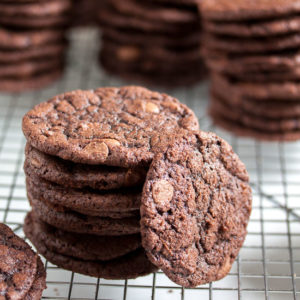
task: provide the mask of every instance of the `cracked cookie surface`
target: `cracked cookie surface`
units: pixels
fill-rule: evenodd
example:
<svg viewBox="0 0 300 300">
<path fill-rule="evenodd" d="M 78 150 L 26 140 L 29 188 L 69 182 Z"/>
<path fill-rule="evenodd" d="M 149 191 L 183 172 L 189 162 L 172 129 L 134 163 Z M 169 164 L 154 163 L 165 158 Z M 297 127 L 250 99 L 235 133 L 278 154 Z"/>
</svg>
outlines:
<svg viewBox="0 0 300 300">
<path fill-rule="evenodd" d="M 173 97 L 155 92 L 139 87 L 132 86 L 119 88 L 101 88 L 89 91 L 80 90 L 62 94 L 36 106 L 26 114 L 23 120 L 23 131 L 29 143 L 40 151 L 68 160 L 78 163 L 95 164 L 101 164 L 124 167 L 145 166 L 149 165 L 153 156 L 153 149 L 165 134 L 180 129 L 198 129 L 198 120 L 192 111 Z"/>
<path fill-rule="evenodd" d="M 246 229 L 251 209 L 251 191 L 248 181 L 248 175 L 244 165 L 226 142 L 212 133 L 198 132 L 187 132 L 186 134 L 174 135 L 174 140 L 167 145 L 163 151 L 155 156 L 149 170 L 143 192 L 141 211 L 141 223 L 142 243 L 151 262 L 163 270 L 168 277 L 175 282 L 185 287 L 192 287 L 220 279 L 228 273 L 242 245 L 246 235 Z"/>
</svg>

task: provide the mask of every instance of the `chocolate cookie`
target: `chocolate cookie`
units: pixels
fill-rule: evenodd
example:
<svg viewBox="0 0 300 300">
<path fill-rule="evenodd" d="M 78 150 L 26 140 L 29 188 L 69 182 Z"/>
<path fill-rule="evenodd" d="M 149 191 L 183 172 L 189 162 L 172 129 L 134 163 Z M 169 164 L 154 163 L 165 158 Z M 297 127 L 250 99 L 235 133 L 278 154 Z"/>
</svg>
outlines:
<svg viewBox="0 0 300 300">
<path fill-rule="evenodd" d="M 9 49 L 14 51 L 17 49 L 28 49 L 28 48 L 51 44 L 55 42 L 62 41 L 64 40 L 64 30 L 47 30 L 25 31 L 21 31 L 23 32 L 18 31 L 8 30 L 0 27 L 0 49 Z"/>
<path fill-rule="evenodd" d="M 277 53 L 272 53 L 249 55 L 227 55 L 224 53 L 210 51 L 209 49 L 204 49 L 204 54 L 206 58 L 206 62 L 208 66 L 212 71 L 236 75 L 244 74 L 248 72 L 285 72 L 292 71 L 296 68 L 299 68 L 300 55 L 298 50 L 290 50 L 284 51 Z"/>
<path fill-rule="evenodd" d="M 139 217 L 134 217 L 119 219 L 106 218 L 102 217 L 97 217 L 89 216 L 70 211 L 68 212 L 61 212 L 57 211 L 54 207 L 40 200 L 35 199 L 28 194 L 28 197 L 33 208 L 34 215 L 46 223 L 60 229 L 67 231 L 78 233 L 100 235 L 105 235 L 114 236 L 135 234 L 140 232 Z"/>
<path fill-rule="evenodd" d="M 254 23 L 248 22 L 243 23 L 239 22 L 216 22 L 208 21 L 204 22 L 204 26 L 206 31 L 216 34 L 225 35 L 235 36 L 240 37 L 265 37 L 281 35 L 287 34 L 295 32 L 299 32 L 300 28 L 300 16 L 291 16 L 284 19 L 275 19 L 260 21 L 252 22 Z"/>
<path fill-rule="evenodd" d="M 142 2 L 135 0 L 128 0 L 125 2 L 121 0 L 110 0 L 111 5 L 122 15 L 128 15 L 143 19 L 147 19 L 154 22 L 180 23 L 195 23 L 199 22 L 199 18 L 196 11 L 189 10 L 185 10 L 184 7 L 179 8 L 167 6 L 162 4 L 155 4 L 155 2 Z"/>
<path fill-rule="evenodd" d="M 223 94 L 219 92 L 217 87 L 213 86 L 211 92 L 211 98 L 215 98 L 219 99 L 223 102 L 228 104 L 230 106 L 237 107 L 256 116 L 263 118 L 271 118 L 278 119 L 298 117 L 300 116 L 300 101 L 275 100 L 277 101 L 267 100 L 265 101 L 261 100 L 257 100 L 249 98 L 250 99 L 245 98 L 228 96 Z"/>
<path fill-rule="evenodd" d="M 144 182 L 147 169 L 145 168 L 128 169 L 116 167 L 109 167 L 102 165 L 92 165 L 76 164 L 70 161 L 63 160 L 55 156 L 51 156 L 43 153 L 27 144 L 25 149 L 26 157 L 24 168 L 26 172 L 47 180 L 67 187 L 80 188 L 90 187 L 94 189 L 105 190 L 119 189 L 120 188 L 141 186 Z"/>
<path fill-rule="evenodd" d="M 212 133 L 198 132 L 187 132 L 180 135 L 174 135 L 174 141 L 167 145 L 164 151 L 155 156 L 149 170 L 143 191 L 141 211 L 141 223 L 142 243 L 151 262 L 163 270 L 168 277 L 175 282 L 185 287 L 193 287 L 223 278 L 229 271 L 242 245 L 246 235 L 246 229 L 251 210 L 251 192 L 248 175 L 244 165 L 226 142 Z"/>
<path fill-rule="evenodd" d="M 126 211 L 126 212 L 139 209 L 141 193 L 141 189 L 125 190 L 100 191 L 89 189 L 77 189 L 61 186 L 37 177 L 30 173 L 26 169 L 26 176 L 27 174 L 26 183 L 27 189 L 36 199 L 42 198 L 55 205 L 61 205 L 76 211 L 92 211 L 96 216 L 102 212 L 119 212 Z"/>
<path fill-rule="evenodd" d="M 275 132 L 268 132 L 260 130 L 255 129 L 251 127 L 247 127 L 240 123 L 239 122 L 235 122 L 227 118 L 220 114 L 216 111 L 210 110 L 209 113 L 213 120 L 213 123 L 239 136 L 245 137 L 249 137 L 260 140 L 265 141 L 295 141 L 300 139 L 300 131 Z"/>
<path fill-rule="evenodd" d="M 157 270 L 151 263 L 150 263 L 142 249 L 139 249 L 121 257 L 109 261 L 93 260 L 82 260 L 66 255 L 62 255 L 53 251 L 49 250 L 40 238 L 34 226 L 25 222 L 24 228 L 24 232 L 40 253 L 48 260 L 52 263 L 58 266 L 71 271 L 99 278 L 112 279 L 131 279 L 148 274 Z"/>
<path fill-rule="evenodd" d="M 0 91 L 11 92 L 19 92 L 27 90 L 39 89 L 44 87 L 52 83 L 60 77 L 62 76 L 63 71 L 62 69 L 54 70 L 56 69 L 53 70 L 42 74 L 38 74 L 30 78 L 26 78 L 20 79 L 21 78 L 14 79 L 16 78 L 1 79 L 0 82 Z"/>
<path fill-rule="evenodd" d="M 0 64 L 0 77 L 1 79 L 12 78 L 27 78 L 34 75 L 39 74 L 53 70 L 56 70 L 62 68 L 63 64 L 63 59 L 61 58 L 52 58 L 42 61 L 35 61 L 37 60 L 30 61 L 11 64 Z"/>
<path fill-rule="evenodd" d="M 242 82 L 231 80 L 225 76 L 217 75 L 216 73 L 212 75 L 213 85 L 218 87 L 219 91 L 226 91 L 227 93 L 231 93 L 233 97 L 251 98 L 257 100 L 291 100 L 298 101 L 300 93 L 300 86 L 298 82 L 287 81 L 285 82 L 264 83 Z"/>
<path fill-rule="evenodd" d="M 23 299 L 30 290 L 35 280 L 37 272 L 37 256 L 26 242 L 14 234 L 12 230 L 5 225 L 0 223 L 0 295 L 6 299 Z"/>
<path fill-rule="evenodd" d="M 67 43 L 63 42 L 58 43 L 54 43 L 47 45 L 43 45 L 35 47 L 28 48 L 23 50 L 20 49 L 16 50 L 8 50 L 0 49 L 0 63 L 17 63 L 23 61 L 33 60 L 63 57 L 66 49 Z"/>
<path fill-rule="evenodd" d="M 70 233 L 51 226 L 36 218 L 30 212 L 25 219 L 25 226 L 32 228 L 37 239 L 41 241 L 49 250 L 63 255 L 67 255 L 84 260 L 98 260 L 105 261 L 117 258 L 136 250 L 141 247 L 141 239 L 139 234 L 119 236 L 99 236 L 83 234 Z"/>
<path fill-rule="evenodd" d="M 244 126 L 259 130 L 262 130 L 266 132 L 277 132 L 300 131 L 300 117 L 286 118 L 268 118 L 265 116 L 257 116 L 251 113 L 245 111 L 239 107 L 226 104 L 225 102 L 218 98 L 213 97 L 210 104 L 211 110 L 216 112 L 226 118 L 244 125 Z"/>
<path fill-rule="evenodd" d="M 202 0 L 200 3 L 202 14 L 206 19 L 218 21 L 237 21 L 253 19 L 254 20 L 286 16 L 300 12 L 300 4 L 299 0 L 276 0 L 270 1 L 266 0 L 260 1 L 250 1 L 238 0 L 234 1 L 226 0 Z"/>
<path fill-rule="evenodd" d="M 46 287 L 46 272 L 43 264 L 40 258 L 38 256 L 37 258 L 37 270 L 34 282 L 29 291 L 24 298 L 24 300 L 40 300 L 42 296 L 43 291 Z"/>
<path fill-rule="evenodd" d="M 296 48 L 300 47 L 300 35 L 299 32 L 285 35 L 270 37 L 252 38 L 248 38 L 223 36 L 206 33 L 203 38 L 205 40 L 205 44 L 208 48 L 219 51 L 222 51 L 226 53 L 258 53 L 272 51 L 277 51 Z"/>
<path fill-rule="evenodd" d="M 23 131 L 29 143 L 40 151 L 78 163 L 97 164 L 103 164 L 124 167 L 132 167 L 148 165 L 153 157 L 153 148 L 163 137 L 168 132 L 173 132 L 180 129 L 198 129 L 197 119 L 192 111 L 173 97 L 155 92 L 139 87 L 132 86 L 119 88 L 101 88 L 91 91 L 84 91 L 80 90 L 62 94 L 36 106 L 23 117 Z"/>
</svg>

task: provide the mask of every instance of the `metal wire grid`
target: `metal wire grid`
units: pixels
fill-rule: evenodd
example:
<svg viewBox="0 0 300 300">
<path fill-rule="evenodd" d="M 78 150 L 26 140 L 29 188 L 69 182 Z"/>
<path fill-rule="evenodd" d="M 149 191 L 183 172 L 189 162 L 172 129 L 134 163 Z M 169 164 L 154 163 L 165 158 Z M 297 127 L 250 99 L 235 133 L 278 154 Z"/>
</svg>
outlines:
<svg viewBox="0 0 300 300">
<path fill-rule="evenodd" d="M 222 280 L 193 289 L 184 289 L 173 283 L 161 272 L 134 280 L 118 281 L 91 278 L 60 269 L 46 261 L 48 287 L 44 294 L 44 299 L 177 299 L 281 299 L 298 299 L 300 292 L 300 180 L 300 143 L 281 144 L 277 143 L 262 143 L 246 139 L 239 139 L 212 127 L 210 121 L 205 115 L 207 102 L 207 85 L 203 84 L 195 88 L 168 91 L 183 101 L 197 113 L 202 129 L 215 131 L 229 141 L 245 163 L 250 174 L 253 191 L 253 209 L 247 239 L 229 275 Z M 35 104 L 63 91 L 79 88 L 86 89 L 101 86 L 125 84 L 107 76 L 97 67 L 98 33 L 93 30 L 78 30 L 70 34 L 72 45 L 68 55 L 68 67 L 64 78 L 53 86 L 41 91 L 16 95 L 0 94 L 0 220 L 13 228 L 17 234 L 23 236 L 22 225 L 25 214 L 30 209 L 26 196 L 22 166 L 24 158 L 23 153 L 25 142 L 21 130 L 21 120 L 23 115 Z"/>
</svg>

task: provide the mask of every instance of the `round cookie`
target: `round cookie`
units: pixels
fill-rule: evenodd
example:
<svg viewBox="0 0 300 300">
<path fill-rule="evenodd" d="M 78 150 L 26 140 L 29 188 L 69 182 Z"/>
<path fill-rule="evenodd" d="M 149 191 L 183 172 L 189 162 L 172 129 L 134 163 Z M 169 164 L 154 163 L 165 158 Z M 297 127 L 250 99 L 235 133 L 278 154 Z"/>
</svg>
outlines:
<svg viewBox="0 0 300 300">
<path fill-rule="evenodd" d="M 62 76 L 63 71 L 61 67 L 60 69 L 56 70 L 55 69 L 46 73 L 42 74 L 38 74 L 33 77 L 20 79 L 20 78 L 14 79 L 16 78 L 1 79 L 0 82 L 0 91 L 11 92 L 19 92 L 29 90 L 40 89 L 48 85 L 49 85 Z"/>
<path fill-rule="evenodd" d="M 61 58 L 48 58 L 47 60 L 41 61 L 30 61 L 18 63 L 8 64 L 0 64 L 0 77 L 1 79 L 12 78 L 27 78 L 34 75 L 53 70 L 56 70 L 63 67 L 63 59 Z"/>
<path fill-rule="evenodd" d="M 211 93 L 211 99 L 215 98 L 219 99 L 223 102 L 231 106 L 237 107 L 256 116 L 263 118 L 267 118 L 280 119 L 287 118 L 300 117 L 300 101 L 293 101 L 282 100 L 284 101 L 276 100 L 275 103 L 271 100 L 267 101 L 260 100 L 256 101 L 255 99 L 244 99 L 239 97 L 235 97 L 227 96 L 219 92 L 217 87 L 212 86 Z"/>
<path fill-rule="evenodd" d="M 26 188 L 37 199 L 43 198 L 48 202 L 57 205 L 64 206 L 75 211 L 92 211 L 96 216 L 102 212 L 126 212 L 139 209 L 141 193 L 141 189 L 125 190 L 100 191 L 87 189 L 77 189 L 61 186 L 42 179 L 30 174 L 27 169 Z"/>
<path fill-rule="evenodd" d="M 228 74 L 237 75 L 244 74 L 248 72 L 285 72 L 292 71 L 296 68 L 299 68 L 300 55 L 298 50 L 294 50 L 286 51 L 278 53 L 258 54 L 252 55 L 227 55 L 223 53 L 210 51 L 209 49 L 203 49 L 203 53 L 206 59 L 207 66 L 213 71 Z"/>
<path fill-rule="evenodd" d="M 200 9 L 204 18 L 209 20 L 222 21 L 229 21 L 254 20 L 272 18 L 278 17 L 287 16 L 291 14 L 295 14 L 300 12 L 300 0 L 271 0 L 250 1 L 238 0 L 234 1 L 226 0 L 202 0 L 200 3 Z"/>
<path fill-rule="evenodd" d="M 37 257 L 37 271 L 35 279 L 29 291 L 24 298 L 24 300 L 40 300 L 42 296 L 43 291 L 46 287 L 46 272 L 43 264 L 40 258 L 41 257 Z"/>
<path fill-rule="evenodd" d="M 162 270 L 174 282 L 185 287 L 193 287 L 223 278 L 229 271 L 243 243 L 247 232 L 246 228 L 251 211 L 251 192 L 248 175 L 244 165 L 226 142 L 212 133 L 198 132 L 187 132 L 180 135 L 174 135 L 173 142 L 166 144 L 165 150 L 155 156 L 149 170 L 143 192 L 141 210 L 141 224 L 142 244 L 151 262 Z"/>
<path fill-rule="evenodd" d="M 242 109 L 236 106 L 228 105 L 223 101 L 217 98 L 213 97 L 210 104 L 211 106 L 211 110 L 215 111 L 234 122 L 238 122 L 242 124 L 246 127 L 250 127 L 254 129 L 261 130 L 268 132 L 286 132 L 291 131 L 300 130 L 300 117 L 286 118 L 281 118 L 277 119 L 269 118 L 258 116 L 256 116 L 250 112 L 246 112 Z"/>
<path fill-rule="evenodd" d="M 65 37 L 64 36 L 65 34 L 63 30 L 50 30 L 24 31 L 20 32 L 11 30 L 3 29 L 5 28 L 0 28 L 0 49 L 9 49 L 14 51 L 18 49 L 27 49 L 33 47 L 50 44 L 56 42 L 60 41 L 64 41 Z"/>
<path fill-rule="evenodd" d="M 105 190 L 120 189 L 120 188 L 141 186 L 144 182 L 147 169 L 145 168 L 128 169 L 116 167 L 109 167 L 102 165 L 92 165 L 76 164 L 70 161 L 66 161 L 54 156 L 47 155 L 27 144 L 25 149 L 26 157 L 24 165 L 25 171 L 44 179 L 67 187 L 80 188 L 90 187 L 94 189 Z"/>
<path fill-rule="evenodd" d="M 44 203 L 43 201 L 37 200 L 28 194 L 28 197 L 33 208 L 34 215 L 46 223 L 60 229 L 67 231 L 78 233 L 100 235 L 118 236 L 123 235 L 128 235 L 135 234 L 140 232 L 139 217 L 132 217 L 120 219 L 116 219 L 100 217 L 89 216 L 70 211 L 68 212 L 62 212 L 56 211 L 54 207 Z"/>
<path fill-rule="evenodd" d="M 53 227 L 34 217 L 32 213 L 29 213 L 25 220 L 25 226 L 32 228 L 35 233 L 35 237 L 44 244 L 49 250 L 63 255 L 67 255 L 84 260 L 98 260 L 105 261 L 117 258 L 136 250 L 141 247 L 141 241 L 140 234 L 119 236 L 99 236 L 83 234 L 70 233 Z"/>
<path fill-rule="evenodd" d="M 150 263 L 145 254 L 144 250 L 139 249 L 121 257 L 108 261 L 92 260 L 84 261 L 70 256 L 64 255 L 50 251 L 42 241 L 38 237 L 33 226 L 25 224 L 24 229 L 25 234 L 44 257 L 52 263 L 60 267 L 71 271 L 98 278 L 113 279 L 131 279 L 151 273 L 156 271 L 156 267 Z"/>
<path fill-rule="evenodd" d="M 24 116 L 22 126 L 25 137 L 32 146 L 43 152 L 63 158 L 77 163 L 102 164 L 124 167 L 148 166 L 153 156 L 153 147 L 161 142 L 166 133 L 182 129 L 198 129 L 198 120 L 193 112 L 186 106 L 173 97 L 140 87 L 131 86 L 119 88 L 100 88 L 96 90 L 86 91 L 79 90 L 62 94 L 36 106 Z"/>
<path fill-rule="evenodd" d="M 288 34 L 295 32 L 299 32 L 300 28 L 300 18 L 297 16 L 292 16 L 284 19 L 260 21 L 260 22 L 249 23 L 219 22 L 206 21 L 203 25 L 206 31 L 210 32 L 214 34 L 227 35 L 241 37 L 265 37 L 281 35 Z"/>
<path fill-rule="evenodd" d="M 38 17 L 43 17 L 47 18 L 49 16 L 56 16 L 70 10 L 71 6 L 71 0 L 52 0 L 50 1 L 46 1 L 42 2 L 38 1 L 30 3 L 18 3 L 17 1 L 14 3 L 10 3 L 0 2 L 0 16 L 5 16 L 13 18 L 20 16 L 33 18 Z"/>
<path fill-rule="evenodd" d="M 199 16 L 197 15 L 197 11 L 185 10 L 184 7 L 177 8 L 175 7 L 165 6 L 161 4 L 158 5 L 153 2 L 142 2 L 135 0 L 128 0 L 125 2 L 121 0 L 110 0 L 110 3 L 114 9 L 123 15 L 128 15 L 139 18 L 143 19 L 147 19 L 154 22 L 180 23 L 188 23 L 192 22 L 195 23 L 199 22 Z"/>
<path fill-rule="evenodd" d="M 214 124 L 223 128 L 236 135 L 243 137 L 252 138 L 263 141 L 276 141 L 287 142 L 296 141 L 300 139 L 300 131 L 275 132 L 268 132 L 260 130 L 255 129 L 251 127 L 247 127 L 238 122 L 235 122 L 225 117 L 216 111 L 210 110 L 209 114 L 213 120 Z"/>
<path fill-rule="evenodd" d="M 300 86 L 298 82 L 287 81 L 281 82 L 260 83 L 250 82 L 242 82 L 231 80 L 225 76 L 215 73 L 211 75 L 213 86 L 218 87 L 219 90 L 224 92 L 229 93 L 234 97 L 249 98 L 257 100 L 270 100 L 274 101 L 279 100 L 290 100 L 299 101 L 300 90 Z"/>
<path fill-rule="evenodd" d="M 208 33 L 204 34 L 205 46 L 210 49 L 227 53 L 236 53 L 240 54 L 249 53 L 257 53 L 273 51 L 280 51 L 288 49 L 298 48 L 300 45 L 300 33 L 291 33 L 293 34 L 279 36 L 258 38 L 247 38 L 224 36 L 215 35 Z"/>
<path fill-rule="evenodd" d="M 37 255 L 32 250 L 30 246 L 22 239 L 15 235 L 11 229 L 0 222 L 0 295 L 7 299 L 23 299 L 30 290 L 35 280 L 37 269 Z"/>
<path fill-rule="evenodd" d="M 22 50 L 21 49 L 15 50 L 5 50 L 0 48 L 0 63 L 17 63 L 22 61 L 33 60 L 43 59 L 48 58 L 59 57 L 63 58 L 65 52 L 67 47 L 67 43 L 61 42 L 59 43 L 54 43 L 47 45 L 43 45 Z"/>
</svg>

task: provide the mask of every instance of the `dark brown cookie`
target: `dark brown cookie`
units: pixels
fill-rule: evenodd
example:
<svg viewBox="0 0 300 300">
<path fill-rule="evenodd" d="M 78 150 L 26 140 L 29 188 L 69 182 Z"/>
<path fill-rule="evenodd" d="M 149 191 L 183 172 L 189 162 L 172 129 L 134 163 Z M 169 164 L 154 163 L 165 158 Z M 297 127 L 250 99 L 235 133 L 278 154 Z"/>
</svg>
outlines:
<svg viewBox="0 0 300 300">
<path fill-rule="evenodd" d="M 120 188 L 141 186 L 144 182 L 146 176 L 147 168 L 132 169 L 128 169 L 116 167 L 109 167 L 102 165 L 92 165 L 76 164 L 70 161 L 63 160 L 57 157 L 48 155 L 39 151 L 28 144 L 27 144 L 25 149 L 26 157 L 24 168 L 29 174 L 33 174 L 39 177 L 58 184 L 69 187 L 78 188 L 90 187 L 94 189 L 105 190 L 119 189 Z"/>
<path fill-rule="evenodd" d="M 268 118 L 264 116 L 263 117 L 254 115 L 254 114 L 245 111 L 237 106 L 229 105 L 220 99 L 216 97 L 212 97 L 210 102 L 211 110 L 216 112 L 226 118 L 234 122 L 238 122 L 246 127 L 249 127 L 258 130 L 262 130 L 266 132 L 279 132 L 300 131 L 300 117 L 286 118 Z"/>
<path fill-rule="evenodd" d="M 0 91 L 11 92 L 19 92 L 28 90 L 39 89 L 49 85 L 62 76 L 63 71 L 61 67 L 60 69 L 56 70 L 55 69 L 46 73 L 40 74 L 35 75 L 34 77 L 21 79 L 20 78 L 14 79 L 15 78 L 1 79 L 0 82 Z"/>
<path fill-rule="evenodd" d="M 135 0 L 126 0 L 126 2 L 119 0 L 110 0 L 111 5 L 122 15 L 128 15 L 139 18 L 143 19 L 147 19 L 154 22 L 180 23 L 196 23 L 200 21 L 197 11 L 193 11 L 190 9 L 184 9 L 184 7 L 177 8 L 164 5 L 162 3 L 158 4 L 154 2 L 142 2 Z"/>
<path fill-rule="evenodd" d="M 300 5 L 299 0 L 274 0 L 250 1 L 238 0 L 234 1 L 228 0 L 203 0 L 200 2 L 202 15 L 207 19 L 211 20 L 222 21 L 230 21 L 234 20 L 237 21 L 254 19 L 252 20 L 272 18 L 290 15 L 291 14 L 300 12 Z"/>
<path fill-rule="evenodd" d="M 63 30 L 47 30 L 25 31 L 21 31 L 23 32 L 17 31 L 9 30 L 2 28 L 0 30 L 0 49 L 9 49 L 14 51 L 17 49 L 28 49 L 28 48 L 51 44 L 55 42 L 59 42 L 64 40 L 64 36 L 65 34 Z"/>
<path fill-rule="evenodd" d="M 272 99 L 264 101 L 262 100 L 257 100 L 249 98 L 234 97 L 229 94 L 228 96 L 224 94 L 219 91 L 217 86 L 212 86 L 211 94 L 211 98 L 215 98 L 219 99 L 230 106 L 239 108 L 246 112 L 262 118 L 269 118 L 278 119 L 300 117 L 300 101 L 293 101 L 281 100 L 272 101 Z"/>
<path fill-rule="evenodd" d="M 300 35 L 299 32 L 285 35 L 271 37 L 251 38 L 234 37 L 217 35 L 212 34 L 208 33 L 204 34 L 205 46 L 210 49 L 220 51 L 227 53 L 257 53 L 273 51 L 280 51 L 288 49 L 298 48 L 300 45 Z"/>
<path fill-rule="evenodd" d="M 49 58 L 43 61 L 35 61 L 35 60 L 16 63 L 10 64 L 0 64 L 0 79 L 15 78 L 26 78 L 50 71 L 55 70 L 62 68 L 63 64 L 63 58 Z"/>
<path fill-rule="evenodd" d="M 193 287 L 223 278 L 229 272 L 246 236 L 246 229 L 251 210 L 251 192 L 248 175 L 244 165 L 226 142 L 212 133 L 198 132 L 187 132 L 181 135 L 174 135 L 174 141 L 166 146 L 165 150 L 155 156 L 149 170 L 143 191 L 141 211 L 141 223 L 142 243 L 151 262 L 163 270 L 168 277 L 175 282 L 185 287 Z"/>
<path fill-rule="evenodd" d="M 132 217 L 120 219 L 116 219 L 100 217 L 94 217 L 81 214 L 74 212 L 60 212 L 55 209 L 55 207 L 51 206 L 40 200 L 35 199 L 28 194 L 28 197 L 33 208 L 34 215 L 39 218 L 46 223 L 63 230 L 78 233 L 100 235 L 107 235 L 111 236 L 128 235 L 135 234 L 140 232 L 139 217 Z"/>
<path fill-rule="evenodd" d="M 43 264 L 40 258 L 38 256 L 37 258 L 37 271 L 34 282 L 29 291 L 24 298 L 24 300 L 40 300 L 42 296 L 43 291 L 46 287 L 46 272 Z"/>
<path fill-rule="evenodd" d="M 247 127 L 238 122 L 235 122 L 225 117 L 216 111 L 210 110 L 209 113 L 212 118 L 214 124 L 223 128 L 234 134 L 242 137 L 253 138 L 258 140 L 267 141 L 296 141 L 300 139 L 300 131 L 275 132 L 268 132 L 260 130 L 255 129 L 251 127 Z"/>
<path fill-rule="evenodd" d="M 36 233 L 35 228 L 31 224 L 25 223 L 24 228 L 24 232 L 40 253 L 48 260 L 52 263 L 58 266 L 71 271 L 95 277 L 109 279 L 128 279 L 149 274 L 156 271 L 156 267 L 151 264 L 147 258 L 143 249 L 139 249 L 126 255 L 109 261 L 91 260 L 85 261 L 69 256 L 60 254 L 49 250 Z"/>
<path fill-rule="evenodd" d="M 281 35 L 295 32 L 299 32 L 300 28 L 300 16 L 290 16 L 283 19 L 275 19 L 260 21 L 244 23 L 240 22 L 216 22 L 208 21 L 204 22 L 204 26 L 206 31 L 216 34 L 225 35 L 235 36 L 240 37 L 265 37 Z"/>
<path fill-rule="evenodd" d="M 62 94 L 36 106 L 23 117 L 23 131 L 30 144 L 41 151 L 49 154 L 58 156 L 64 159 L 79 163 L 102 164 L 124 167 L 132 167 L 148 165 L 153 157 L 153 148 L 167 132 L 173 132 L 182 128 L 187 129 L 198 129 L 197 119 L 193 112 L 186 106 L 173 97 L 140 87 L 132 86 L 119 88 L 101 88 L 91 91 L 84 91 L 80 90 Z"/>
<path fill-rule="evenodd" d="M 67 43 L 62 42 L 58 43 L 54 43 L 47 45 L 43 45 L 35 47 L 28 48 L 23 50 L 20 49 L 16 50 L 8 50 L 0 49 L 0 63 L 17 63 L 22 61 L 35 60 L 63 57 L 67 47 Z"/>
<path fill-rule="evenodd" d="M 30 246 L 22 239 L 15 235 L 11 229 L 5 225 L 0 223 L 0 295 L 6 299 L 23 299 L 30 290 L 35 280 L 37 269 L 37 255 L 32 250 Z"/>
<path fill-rule="evenodd" d="M 83 234 L 70 233 L 53 227 L 34 217 L 32 213 L 29 213 L 25 220 L 25 226 L 31 228 L 36 238 L 42 242 L 49 250 L 64 255 L 71 256 L 78 259 L 87 260 L 98 260 L 105 261 L 117 258 L 127 254 L 141 247 L 141 241 L 140 234 L 119 236 L 99 236 Z"/>
<path fill-rule="evenodd" d="M 223 92 L 230 93 L 234 97 L 250 98 L 257 100 L 290 100 L 299 101 L 300 90 L 300 86 L 298 82 L 289 81 L 269 83 L 241 82 L 233 80 L 230 80 L 230 78 L 214 73 L 212 76 L 213 85 Z"/>
<path fill-rule="evenodd" d="M 27 176 L 26 181 L 27 190 L 37 199 L 42 198 L 54 205 L 64 206 L 75 211 L 92 211 L 96 217 L 101 212 L 126 212 L 139 209 L 140 204 L 141 188 L 128 190 L 129 189 L 106 191 L 101 191 L 89 189 L 75 189 L 58 185 L 37 177 L 29 173 L 27 168 L 26 173 Z"/>
</svg>

